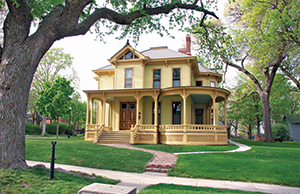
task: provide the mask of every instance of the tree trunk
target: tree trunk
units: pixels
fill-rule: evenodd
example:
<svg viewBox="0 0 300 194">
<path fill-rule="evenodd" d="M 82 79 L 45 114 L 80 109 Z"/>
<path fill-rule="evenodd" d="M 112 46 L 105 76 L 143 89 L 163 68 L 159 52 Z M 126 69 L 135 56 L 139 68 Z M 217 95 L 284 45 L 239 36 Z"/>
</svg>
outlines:
<svg viewBox="0 0 300 194">
<path fill-rule="evenodd" d="M 42 132 L 41 136 L 43 137 L 45 135 L 46 129 L 46 121 L 47 117 L 46 116 L 42 116 L 42 124 L 43 124 L 42 128 Z"/>
<path fill-rule="evenodd" d="M 257 126 L 257 138 L 260 139 L 260 121 L 258 113 L 256 116 Z"/>
<path fill-rule="evenodd" d="M 249 123 L 248 128 L 247 137 L 250 141 L 252 138 L 251 139 L 252 136 L 251 132 L 252 130 L 251 125 Z"/>
<path fill-rule="evenodd" d="M 270 143 L 275 142 L 272 135 L 271 125 L 270 112 L 269 96 L 270 95 L 265 92 L 260 95 L 261 96 L 261 100 L 263 108 L 263 112 L 264 128 L 264 142 L 266 142 Z"/>
<path fill-rule="evenodd" d="M 236 120 L 236 125 L 234 131 L 235 129 L 234 134 L 235 132 L 235 138 L 237 138 L 237 134 L 238 124 L 238 120 Z"/>
<path fill-rule="evenodd" d="M 58 138 L 59 130 L 59 116 L 57 122 L 56 134 L 56 138 Z"/>
</svg>

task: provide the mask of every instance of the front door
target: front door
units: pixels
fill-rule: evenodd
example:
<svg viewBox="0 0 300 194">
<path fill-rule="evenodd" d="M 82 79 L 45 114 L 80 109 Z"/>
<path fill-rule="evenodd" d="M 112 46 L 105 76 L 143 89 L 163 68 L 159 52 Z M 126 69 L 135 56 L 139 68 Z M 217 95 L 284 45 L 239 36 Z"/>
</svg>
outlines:
<svg viewBox="0 0 300 194">
<path fill-rule="evenodd" d="M 120 105 L 120 130 L 130 130 L 131 125 L 135 125 L 136 123 L 136 102 L 121 102 Z"/>
</svg>

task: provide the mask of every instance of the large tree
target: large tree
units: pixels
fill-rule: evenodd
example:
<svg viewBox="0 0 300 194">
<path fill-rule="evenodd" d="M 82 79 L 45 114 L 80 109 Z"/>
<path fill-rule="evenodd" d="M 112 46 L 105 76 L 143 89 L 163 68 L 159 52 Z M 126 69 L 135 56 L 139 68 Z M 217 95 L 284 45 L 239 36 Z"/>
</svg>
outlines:
<svg viewBox="0 0 300 194">
<path fill-rule="evenodd" d="M 73 87 L 77 85 L 79 79 L 77 76 L 77 74 L 72 65 L 72 61 L 73 59 L 70 54 L 65 54 L 62 48 L 52 48 L 47 52 L 41 60 L 37 69 L 34 76 L 31 86 L 29 95 L 28 106 L 27 110 L 29 110 L 35 114 L 38 119 L 40 116 L 36 106 L 35 107 L 36 102 L 39 97 L 38 93 L 45 89 L 43 84 L 46 82 L 53 82 L 58 76 L 62 76 L 67 78 L 67 79 L 72 81 L 71 83 Z M 46 117 L 42 117 L 43 124 L 42 137 L 45 133 L 46 121 Z M 38 123 L 39 125 L 39 120 L 37 119 Z"/>
<path fill-rule="evenodd" d="M 269 142 L 274 142 L 271 129 L 270 106 L 270 98 L 271 88 L 276 74 L 279 68 L 295 62 L 293 58 L 298 55 L 300 49 L 299 44 L 300 33 L 299 18 L 300 2 L 292 0 L 282 1 L 258 0 L 238 0 L 232 2 L 228 7 L 227 16 L 230 20 L 232 28 L 230 34 L 219 21 L 201 22 L 193 31 L 195 32 L 200 46 L 199 50 L 201 54 L 206 56 L 218 65 L 224 65 L 225 70 L 229 66 L 237 69 L 245 74 L 256 85 L 256 90 L 260 96 L 263 109 L 263 118 L 265 137 L 264 141 Z M 262 73 L 263 77 L 256 77 L 254 73 L 245 66 L 249 63 Z"/>
<path fill-rule="evenodd" d="M 101 36 L 107 25 L 109 28 L 107 34 L 117 30 L 122 31 L 121 38 L 131 33 L 135 39 L 143 32 L 150 32 L 155 30 L 161 33 L 166 31 L 166 27 L 162 26 L 161 17 L 164 16 L 168 17 L 171 24 L 183 25 L 186 20 L 193 22 L 198 19 L 202 19 L 208 15 L 218 18 L 213 12 L 209 11 L 207 6 L 197 0 L 182 0 L 178 1 L 172 0 L 168 1 L 160 0 L 103 0 L 98 7 L 94 0 L 5 0 L 0 2 L 0 6 L 6 6 L 9 11 L 5 17 L 4 28 L 4 39 L 3 44 L 0 48 L 0 156 L 0 168 L 26 168 L 25 155 L 25 116 L 31 82 L 40 60 L 53 44 L 54 42 L 63 38 L 74 36 L 83 35 L 95 24 L 96 30 Z M 31 25 L 36 23 L 37 27 L 36 32 L 30 33 Z M 199 13 L 198 18 L 196 13 Z"/>
</svg>

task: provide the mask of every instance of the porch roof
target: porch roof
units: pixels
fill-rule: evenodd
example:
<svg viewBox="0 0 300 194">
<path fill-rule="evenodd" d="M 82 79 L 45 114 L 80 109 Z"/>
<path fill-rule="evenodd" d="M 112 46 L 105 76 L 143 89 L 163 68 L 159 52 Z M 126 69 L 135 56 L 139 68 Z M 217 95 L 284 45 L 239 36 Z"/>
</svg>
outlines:
<svg viewBox="0 0 300 194">
<path fill-rule="evenodd" d="M 84 91 L 90 99 L 107 100 L 111 97 L 126 97 L 131 96 L 138 100 L 145 96 L 152 96 L 155 100 L 160 94 L 160 96 L 164 96 L 179 95 L 185 98 L 193 94 L 204 95 L 208 95 L 212 97 L 210 98 L 215 98 L 217 103 L 218 102 L 222 101 L 225 99 L 230 95 L 230 91 L 220 88 L 204 86 L 180 86 L 182 87 L 178 87 L 162 88 L 163 89 L 155 88 L 150 88 L 128 89 L 124 89 L 102 90 L 86 90 Z"/>
</svg>

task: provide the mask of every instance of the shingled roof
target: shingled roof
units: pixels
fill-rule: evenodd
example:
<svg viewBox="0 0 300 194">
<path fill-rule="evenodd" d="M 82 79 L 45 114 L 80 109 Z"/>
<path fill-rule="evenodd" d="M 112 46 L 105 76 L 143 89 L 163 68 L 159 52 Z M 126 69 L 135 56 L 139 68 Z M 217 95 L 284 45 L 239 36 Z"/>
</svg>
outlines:
<svg viewBox="0 0 300 194">
<path fill-rule="evenodd" d="M 167 46 L 162 46 L 164 47 L 153 47 L 147 50 L 141 52 L 144 56 L 148 56 L 151 59 L 170 58 L 186 57 L 190 57 L 190 56 L 170 49 L 169 50 Z"/>
</svg>

